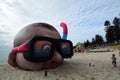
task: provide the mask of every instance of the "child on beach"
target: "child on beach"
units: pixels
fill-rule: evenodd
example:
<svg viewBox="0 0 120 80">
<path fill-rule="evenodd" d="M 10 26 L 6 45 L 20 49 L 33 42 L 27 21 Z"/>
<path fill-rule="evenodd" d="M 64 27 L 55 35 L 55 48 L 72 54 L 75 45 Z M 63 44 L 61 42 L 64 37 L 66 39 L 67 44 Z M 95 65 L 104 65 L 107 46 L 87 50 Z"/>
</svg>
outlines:
<svg viewBox="0 0 120 80">
<path fill-rule="evenodd" d="M 117 62 L 116 64 L 117 57 L 116 59 L 115 54 L 112 54 L 112 58 L 110 59 L 112 59 L 112 63 L 113 67 L 117 68 Z"/>
</svg>

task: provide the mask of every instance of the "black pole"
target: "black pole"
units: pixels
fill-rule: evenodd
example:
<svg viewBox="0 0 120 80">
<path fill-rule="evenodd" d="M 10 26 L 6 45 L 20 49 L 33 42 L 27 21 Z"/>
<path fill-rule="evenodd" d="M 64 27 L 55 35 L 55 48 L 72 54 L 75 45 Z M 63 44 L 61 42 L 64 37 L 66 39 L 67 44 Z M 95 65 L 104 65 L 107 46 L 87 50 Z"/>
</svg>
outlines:
<svg viewBox="0 0 120 80">
<path fill-rule="evenodd" d="M 47 75 L 47 71 L 45 71 L 44 77 L 48 76 Z"/>
</svg>

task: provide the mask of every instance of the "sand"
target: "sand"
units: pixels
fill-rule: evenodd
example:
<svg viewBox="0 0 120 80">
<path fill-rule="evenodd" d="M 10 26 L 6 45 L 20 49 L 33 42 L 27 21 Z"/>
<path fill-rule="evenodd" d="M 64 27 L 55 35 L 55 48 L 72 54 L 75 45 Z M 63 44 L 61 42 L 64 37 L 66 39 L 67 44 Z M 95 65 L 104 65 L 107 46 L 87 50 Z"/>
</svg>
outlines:
<svg viewBox="0 0 120 80">
<path fill-rule="evenodd" d="M 92 53 L 75 53 L 75 55 L 71 58 L 73 59 L 66 59 L 62 65 L 55 69 L 50 69 L 38 71 L 26 71 L 18 68 L 14 68 L 10 66 L 6 63 L 1 63 L 0 66 L 0 80 L 120 80 L 120 57 L 117 50 L 112 52 Z M 114 68 L 111 64 L 111 55 L 115 52 L 117 59 L 118 68 Z M 45 71 L 47 71 L 47 75 L 45 78 Z"/>
</svg>

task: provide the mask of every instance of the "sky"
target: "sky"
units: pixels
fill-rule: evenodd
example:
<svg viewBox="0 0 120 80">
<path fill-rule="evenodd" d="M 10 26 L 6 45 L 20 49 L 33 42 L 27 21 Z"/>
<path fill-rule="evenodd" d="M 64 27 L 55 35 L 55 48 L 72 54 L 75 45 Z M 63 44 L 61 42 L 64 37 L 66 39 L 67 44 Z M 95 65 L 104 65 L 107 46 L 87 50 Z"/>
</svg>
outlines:
<svg viewBox="0 0 120 80">
<path fill-rule="evenodd" d="M 104 28 L 105 30 L 104 22 L 107 20 L 111 21 L 115 18 L 113 17 L 119 17 L 120 9 L 120 4 L 119 6 L 120 0 L 0 0 L 0 46 L 1 50 L 4 49 L 11 48 L 13 45 L 14 38 L 17 33 L 24 27 L 30 24 L 38 22 L 44 22 L 52 25 L 57 29 L 61 36 L 62 36 L 62 29 L 60 26 L 60 22 L 64 22 L 67 24 L 68 28 L 68 37 L 67 39 L 71 40 L 75 46 L 78 42 L 84 43 L 83 42 L 87 40 L 91 41 L 92 37 L 93 37 L 97 34 L 102 35 L 105 40 L 105 33 Z"/>
</svg>

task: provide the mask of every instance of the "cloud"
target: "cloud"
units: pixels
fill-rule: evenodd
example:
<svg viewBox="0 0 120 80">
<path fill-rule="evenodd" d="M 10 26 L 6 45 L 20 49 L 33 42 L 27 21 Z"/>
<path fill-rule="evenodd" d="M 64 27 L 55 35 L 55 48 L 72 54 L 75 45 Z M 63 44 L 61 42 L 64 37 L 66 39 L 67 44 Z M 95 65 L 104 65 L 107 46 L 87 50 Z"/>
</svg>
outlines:
<svg viewBox="0 0 120 80">
<path fill-rule="evenodd" d="M 112 21 L 114 17 L 118 15 L 120 12 L 120 4 L 119 6 L 120 0 L 90 0 L 92 1 L 86 0 L 64 0 L 66 1 L 58 0 L 50 0 L 52 1 L 46 0 L 36 0 L 38 1 L 32 0 L 3 0 L 5 1 L 0 1 L 0 38 L 0 44 L 5 45 L 11 46 L 13 43 L 14 36 L 15 36 L 17 32 L 25 26 L 32 23 L 37 22 L 46 22 L 54 26 L 60 33 L 62 36 L 62 29 L 59 24 L 62 21 L 66 22 L 69 28 L 69 32 L 68 39 L 71 39 L 75 45 L 78 41 L 83 42 L 87 39 L 91 39 L 89 38 L 94 37 L 95 34 L 105 35 L 104 28 L 104 22 L 105 20 L 109 20 Z"/>
</svg>

